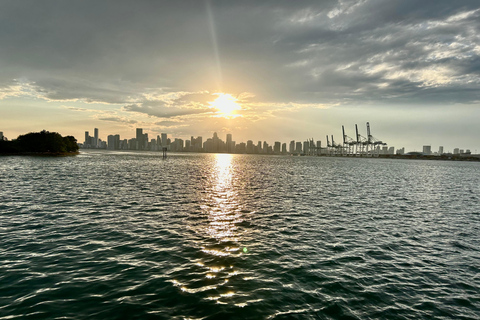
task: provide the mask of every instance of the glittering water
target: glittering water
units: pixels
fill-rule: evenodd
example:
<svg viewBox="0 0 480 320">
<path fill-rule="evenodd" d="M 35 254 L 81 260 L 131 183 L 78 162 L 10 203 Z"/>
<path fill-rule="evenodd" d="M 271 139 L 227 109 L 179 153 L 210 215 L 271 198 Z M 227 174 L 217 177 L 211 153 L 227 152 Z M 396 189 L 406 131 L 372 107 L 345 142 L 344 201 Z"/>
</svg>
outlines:
<svg viewBox="0 0 480 320">
<path fill-rule="evenodd" d="M 89 151 L 75 157 L 57 158 L 27 157 L 0 157 L 0 319 L 432 319 L 480 319 L 480 163 L 401 160 L 196 154 L 171 154 L 164 162 L 159 153 L 122 153 Z"/>
</svg>

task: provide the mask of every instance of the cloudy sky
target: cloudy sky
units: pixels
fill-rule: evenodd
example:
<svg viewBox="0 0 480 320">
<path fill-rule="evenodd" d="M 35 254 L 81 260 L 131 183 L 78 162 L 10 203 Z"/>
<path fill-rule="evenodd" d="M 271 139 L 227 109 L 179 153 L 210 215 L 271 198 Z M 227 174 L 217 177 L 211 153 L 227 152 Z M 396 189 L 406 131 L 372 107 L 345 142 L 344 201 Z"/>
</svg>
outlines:
<svg viewBox="0 0 480 320">
<path fill-rule="evenodd" d="M 431 145 L 434 151 L 442 144 L 447 152 L 456 147 L 480 151 L 480 1 L 444 0 L 382 0 L 252 1 L 240 0 L 123 1 L 1 0 L 0 6 L 0 129 L 10 140 L 20 134 L 44 129 L 74 136 L 83 143 L 84 132 L 99 128 L 103 141 L 110 134 L 120 134 L 122 139 L 134 137 L 136 127 L 142 127 L 152 138 L 164 131 L 171 137 L 188 138 L 200 135 L 206 139 L 216 131 L 223 139 L 230 132 L 236 141 L 259 140 L 286 142 L 311 138 L 325 142 L 325 135 L 334 135 L 337 141 L 341 140 L 341 125 L 345 126 L 347 135 L 354 137 L 356 123 L 362 135 L 366 135 L 365 122 L 370 121 L 373 136 L 397 148 L 406 147 L 407 151 L 421 150 L 422 145 Z M 237 109 L 231 114 L 215 101 L 221 97 Z"/>
</svg>

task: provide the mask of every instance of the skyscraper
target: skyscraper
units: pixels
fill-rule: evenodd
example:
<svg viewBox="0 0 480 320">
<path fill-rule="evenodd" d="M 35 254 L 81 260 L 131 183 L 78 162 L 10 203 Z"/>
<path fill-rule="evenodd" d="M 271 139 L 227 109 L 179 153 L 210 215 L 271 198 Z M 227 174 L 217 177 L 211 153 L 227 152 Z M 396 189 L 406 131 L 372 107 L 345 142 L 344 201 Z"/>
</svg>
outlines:
<svg viewBox="0 0 480 320">
<path fill-rule="evenodd" d="M 92 147 L 97 148 L 99 147 L 99 132 L 98 128 L 94 128 L 94 146 Z"/>
<path fill-rule="evenodd" d="M 279 154 L 281 150 L 281 142 L 276 141 L 275 143 L 274 141 L 274 152 L 275 154 Z"/>
<path fill-rule="evenodd" d="M 143 129 L 141 128 L 137 128 L 136 130 L 136 134 L 137 150 L 143 150 L 144 148 L 144 140 L 145 136 L 143 134 Z"/>
<path fill-rule="evenodd" d="M 295 153 L 295 141 L 293 140 L 291 141 L 290 142 L 289 147 L 289 151 L 291 154 Z"/>
<path fill-rule="evenodd" d="M 226 145 L 227 151 L 228 153 L 232 153 L 233 152 L 232 145 L 232 134 L 227 134 L 226 137 Z"/>
<path fill-rule="evenodd" d="M 167 147 L 167 134 L 165 133 L 161 133 L 161 141 L 162 147 Z"/>
</svg>

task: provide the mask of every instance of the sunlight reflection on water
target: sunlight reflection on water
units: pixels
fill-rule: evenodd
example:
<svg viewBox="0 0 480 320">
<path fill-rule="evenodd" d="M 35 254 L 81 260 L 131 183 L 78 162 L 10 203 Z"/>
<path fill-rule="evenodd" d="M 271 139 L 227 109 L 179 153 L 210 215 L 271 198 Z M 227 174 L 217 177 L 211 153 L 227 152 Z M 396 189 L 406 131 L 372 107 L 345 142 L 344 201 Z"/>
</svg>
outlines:
<svg viewBox="0 0 480 320">
<path fill-rule="evenodd" d="M 202 266 L 202 274 L 206 281 L 204 291 L 199 288 L 192 290 L 186 284 L 182 285 L 181 290 L 190 293 L 195 293 L 205 291 L 212 292 L 204 299 L 215 301 L 222 304 L 229 303 L 229 299 L 235 296 L 236 288 L 228 283 L 230 279 L 240 274 L 235 265 L 235 259 L 246 253 L 240 249 L 241 237 L 237 224 L 243 221 L 241 210 L 241 200 L 234 185 L 235 164 L 231 154 L 217 154 L 210 157 L 208 173 L 204 180 L 201 203 L 201 212 L 194 213 L 206 217 L 204 221 L 192 227 L 202 239 L 199 243 L 200 251 L 206 255 L 199 261 L 195 261 L 196 265 Z M 193 283 L 199 280 L 195 278 Z M 218 290 L 209 290 L 213 288 Z"/>
</svg>

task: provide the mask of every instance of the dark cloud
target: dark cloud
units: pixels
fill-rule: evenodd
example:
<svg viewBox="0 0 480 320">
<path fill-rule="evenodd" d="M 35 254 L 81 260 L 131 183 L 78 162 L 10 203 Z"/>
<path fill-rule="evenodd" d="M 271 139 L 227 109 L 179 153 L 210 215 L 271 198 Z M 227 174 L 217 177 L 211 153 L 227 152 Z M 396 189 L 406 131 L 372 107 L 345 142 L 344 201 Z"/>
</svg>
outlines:
<svg viewBox="0 0 480 320">
<path fill-rule="evenodd" d="M 196 115 L 200 114 L 211 113 L 211 109 L 207 108 L 200 108 L 196 109 L 192 108 L 168 107 L 153 107 L 149 105 L 144 105 L 130 104 L 132 105 L 127 105 L 122 108 L 123 111 L 136 112 L 160 118 L 172 118 L 191 115 Z"/>
<path fill-rule="evenodd" d="M 395 100 L 406 102 L 410 99 L 426 103 L 442 101 L 464 103 L 480 101 L 480 92 L 473 89 L 479 85 L 479 55 L 480 3 L 476 1 L 426 0 L 310 1 L 211 1 L 209 7 L 205 1 L 30 1 L 2 1 L 0 8 L 0 86 L 6 88 L 16 78 L 34 84 L 43 97 L 55 100 L 81 99 L 88 102 L 131 104 L 123 109 L 165 118 L 208 112 L 204 109 L 178 107 L 188 103 L 207 103 L 211 97 L 199 92 L 223 90 L 234 94 L 254 92 L 257 101 L 315 103 L 341 103 Z M 161 98 L 145 100 L 144 93 L 158 88 L 187 93 L 167 102 Z M 160 107 L 166 103 L 170 108 Z"/>
</svg>

